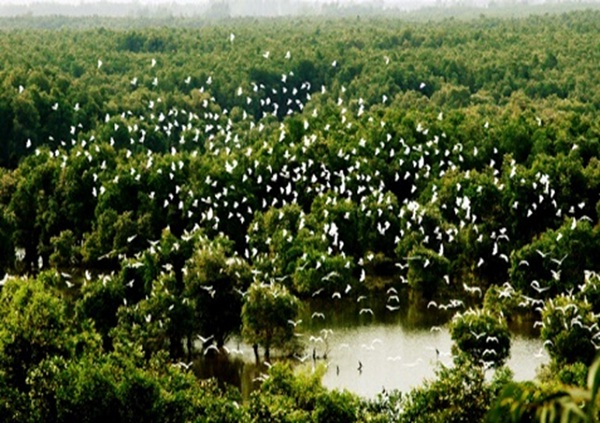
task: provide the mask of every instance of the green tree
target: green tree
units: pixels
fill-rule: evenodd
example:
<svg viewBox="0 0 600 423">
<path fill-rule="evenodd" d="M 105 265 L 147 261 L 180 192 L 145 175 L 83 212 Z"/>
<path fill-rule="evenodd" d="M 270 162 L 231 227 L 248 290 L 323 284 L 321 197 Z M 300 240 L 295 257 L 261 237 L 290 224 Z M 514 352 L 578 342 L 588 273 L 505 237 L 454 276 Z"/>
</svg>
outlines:
<svg viewBox="0 0 600 423">
<path fill-rule="evenodd" d="M 351 422 L 360 421 L 361 413 L 366 422 L 371 416 L 364 408 L 364 402 L 354 395 L 346 391 L 328 390 L 322 386 L 321 381 L 325 370 L 324 366 L 318 366 L 315 371 L 309 373 L 307 369 L 296 373 L 288 364 L 275 363 L 271 368 L 266 379 L 258 391 L 252 394 L 249 403 L 249 413 L 252 421 L 293 422 Z"/>
<path fill-rule="evenodd" d="M 455 343 L 452 348 L 455 354 L 461 352 L 466 354 L 474 363 L 484 366 L 489 365 L 493 367 L 498 367 L 504 365 L 510 354 L 510 334 L 505 319 L 498 314 L 485 310 L 475 310 L 471 309 L 463 313 L 456 315 L 452 321 L 450 328 L 451 337 Z"/>
<path fill-rule="evenodd" d="M 399 417 L 399 422 L 462 422 L 481 421 L 500 390 L 511 378 L 510 372 L 500 370 L 496 372 L 491 382 L 486 381 L 485 372 L 482 367 L 472 367 L 470 360 L 465 360 L 463 356 L 453 367 L 446 367 L 442 365 L 436 370 L 436 379 L 426 382 L 420 387 L 414 389 L 402 397 L 397 405 L 403 410 Z"/>
<path fill-rule="evenodd" d="M 592 312 L 590 304 L 584 300 L 579 300 L 569 296 L 562 295 L 546 302 L 542 311 L 542 325 L 541 336 L 547 343 L 547 348 L 553 360 L 560 364 L 570 364 L 580 361 L 587 365 L 591 364 L 596 354 L 593 336 L 593 326 L 597 323 L 597 319 Z"/>
<path fill-rule="evenodd" d="M 21 390 L 26 390 L 28 371 L 46 358 L 55 355 L 69 356 L 72 352 L 69 341 L 72 334 L 72 329 L 67 314 L 67 303 L 53 293 L 51 288 L 46 286 L 37 279 L 22 279 L 18 278 L 9 280 L 2 289 L 0 296 L 0 319 L 2 323 L 0 330 L 0 367 L 6 378 L 7 383 Z"/>
<path fill-rule="evenodd" d="M 254 281 L 249 288 L 242 309 L 242 334 L 245 340 L 254 345 L 255 356 L 257 361 L 259 360 L 257 345 L 264 346 L 266 361 L 270 360 L 270 348 L 282 348 L 289 344 L 294 336 L 294 327 L 288 322 L 296 320 L 299 310 L 299 304 L 297 299 L 283 286 L 276 284 L 266 284 Z"/>
<path fill-rule="evenodd" d="M 250 266 L 241 258 L 231 254 L 230 243 L 220 240 L 212 242 L 207 241 L 197 249 L 187 263 L 184 278 L 185 288 L 184 293 L 185 297 L 190 299 L 194 308 L 194 332 L 206 337 L 213 336 L 215 342 L 219 348 L 223 346 L 230 334 L 240 330 L 243 297 L 251 282 Z"/>
<path fill-rule="evenodd" d="M 432 299 L 437 292 L 439 287 L 444 283 L 444 277 L 448 275 L 450 262 L 447 258 L 438 254 L 430 249 L 418 246 L 412 249 L 408 256 L 409 264 L 408 274 L 407 276 L 409 285 L 419 293 L 426 299 Z"/>
<path fill-rule="evenodd" d="M 589 423 L 598 421 L 598 395 L 600 388 L 600 360 L 596 359 L 588 371 L 587 386 L 583 388 L 562 384 L 555 386 L 540 386 L 531 382 L 513 383 L 507 384 L 494 403 L 486 417 L 487 422 L 512 422 L 537 421 L 545 423 L 572 422 L 585 422 Z"/>
</svg>

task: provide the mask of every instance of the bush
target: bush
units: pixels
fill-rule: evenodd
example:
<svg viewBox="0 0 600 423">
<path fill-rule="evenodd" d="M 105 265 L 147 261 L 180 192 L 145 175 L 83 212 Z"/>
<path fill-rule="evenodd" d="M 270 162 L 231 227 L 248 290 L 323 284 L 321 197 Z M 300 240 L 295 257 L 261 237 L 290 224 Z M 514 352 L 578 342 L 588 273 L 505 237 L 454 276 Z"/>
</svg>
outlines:
<svg viewBox="0 0 600 423">
<path fill-rule="evenodd" d="M 451 336 L 455 343 L 453 350 L 455 354 L 462 352 L 466 354 L 474 363 L 487 366 L 498 367 L 504 364 L 509 356 L 510 352 L 510 334 L 505 320 L 500 316 L 485 310 L 475 310 L 471 309 L 463 314 L 456 315 L 451 324 L 450 329 Z"/>
</svg>

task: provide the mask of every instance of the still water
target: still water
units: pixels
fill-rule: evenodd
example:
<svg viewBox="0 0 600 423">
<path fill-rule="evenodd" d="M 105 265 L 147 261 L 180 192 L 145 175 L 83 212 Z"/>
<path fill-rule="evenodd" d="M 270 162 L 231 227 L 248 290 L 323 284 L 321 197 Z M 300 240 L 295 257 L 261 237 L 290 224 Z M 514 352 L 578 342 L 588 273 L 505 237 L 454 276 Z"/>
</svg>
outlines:
<svg viewBox="0 0 600 423">
<path fill-rule="evenodd" d="M 391 311 L 385 307 L 385 302 L 366 301 L 359 304 L 354 301 L 333 301 L 314 301 L 308 305 L 296 329 L 305 347 L 305 351 L 292 360 L 301 368 L 311 369 L 315 365 L 326 365 L 326 371 L 322 383 L 328 388 L 346 389 L 361 396 L 370 398 L 385 390 L 398 389 L 405 392 L 434 377 L 437 363 L 451 364 L 452 360 L 450 353 L 452 342 L 446 324 L 452 314 L 403 305 L 397 310 Z M 193 367 L 200 377 L 216 377 L 220 380 L 237 386 L 246 398 L 260 383 L 257 379 L 265 370 L 264 365 L 256 365 L 251 347 L 234 338 L 227 345 L 231 354 L 199 360 Z M 546 352 L 542 350 L 542 342 L 531 329 L 531 321 L 512 326 L 513 333 L 510 358 L 508 362 L 516 380 L 534 379 L 537 367 L 549 361 Z M 366 307 L 373 311 L 361 313 Z"/>
</svg>

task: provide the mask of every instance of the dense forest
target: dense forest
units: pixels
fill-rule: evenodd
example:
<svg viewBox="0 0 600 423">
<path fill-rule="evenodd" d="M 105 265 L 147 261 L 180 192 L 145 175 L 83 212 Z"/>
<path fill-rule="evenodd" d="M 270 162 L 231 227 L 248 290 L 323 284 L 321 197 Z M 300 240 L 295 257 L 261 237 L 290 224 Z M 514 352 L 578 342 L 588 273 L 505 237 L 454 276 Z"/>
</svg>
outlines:
<svg viewBox="0 0 600 423">
<path fill-rule="evenodd" d="M 128 421 L 410 422 L 509 421 L 595 421 L 600 372 L 593 360 L 600 345 L 600 88 L 600 12 L 589 11 L 518 19 L 485 18 L 412 23 L 396 19 L 239 19 L 194 27 L 4 29 L 0 43 L 0 264 L 0 419 L 13 422 Z M 437 368 L 436 378 L 409 392 L 382 392 L 376 399 L 364 399 L 346 391 L 326 390 L 320 383 L 323 363 L 314 371 L 294 369 L 294 355 L 306 347 L 296 332 L 297 318 L 308 298 L 357 297 L 375 292 L 393 294 L 423 308 L 445 308 L 453 341 L 454 366 Z M 245 400 L 235 388 L 195 377 L 192 364 L 197 357 L 233 354 L 224 345 L 236 333 L 253 346 L 256 361 L 265 364 L 260 387 Z M 510 353 L 510 322 L 533 317 L 551 361 L 533 382 L 514 382 L 505 362 Z M 390 294 L 388 312 L 398 309 Z M 272 354 L 285 359 L 269 365 Z"/>
</svg>

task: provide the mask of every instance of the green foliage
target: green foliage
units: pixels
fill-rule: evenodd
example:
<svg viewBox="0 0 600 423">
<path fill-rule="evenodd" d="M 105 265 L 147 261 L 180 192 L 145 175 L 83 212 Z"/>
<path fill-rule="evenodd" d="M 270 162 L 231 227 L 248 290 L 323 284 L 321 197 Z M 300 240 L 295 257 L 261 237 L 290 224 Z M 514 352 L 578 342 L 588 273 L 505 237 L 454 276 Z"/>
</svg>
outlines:
<svg viewBox="0 0 600 423">
<path fill-rule="evenodd" d="M 242 259 L 231 255 L 230 248 L 218 240 L 199 247 L 187 263 L 184 278 L 185 287 L 184 294 L 190 300 L 194 310 L 194 332 L 203 335 L 204 337 L 213 336 L 218 347 L 222 346 L 230 333 L 239 331 L 241 324 L 241 316 L 243 297 L 251 282 L 250 266 Z"/>
<path fill-rule="evenodd" d="M 276 348 L 284 348 L 294 337 L 294 327 L 288 322 L 295 320 L 299 310 L 298 300 L 283 286 L 275 284 L 268 284 L 253 282 L 247 292 L 242 310 L 242 335 L 249 343 L 262 345 L 265 349 L 265 356 L 268 361 L 271 347 Z"/>
<path fill-rule="evenodd" d="M 457 314 L 452 321 L 450 331 L 454 343 L 453 348 L 455 354 L 462 353 L 466 354 L 472 362 L 485 367 L 498 367 L 503 365 L 506 361 L 510 354 L 510 334 L 505 320 L 499 315 L 486 310 L 475 310 L 471 309 L 462 314 Z"/>
<path fill-rule="evenodd" d="M 466 421 L 480 420 L 495 394 L 478 365 L 470 375 L 461 359 L 502 365 L 509 354 L 510 342 L 503 316 L 510 320 L 542 300 L 542 336 L 553 359 L 552 370 L 562 382 L 581 384 L 583 369 L 595 356 L 600 306 L 599 262 L 600 163 L 598 11 L 510 19 L 443 20 L 434 24 L 376 18 L 353 20 L 242 20 L 209 25 L 174 19 L 158 29 L 143 21 L 105 21 L 98 30 L 64 18 L 7 20 L 0 50 L 0 273 L 22 275 L 4 279 L 0 302 L 0 414 L 10 421 L 142 421 L 351 421 L 355 420 Z M 290 346 L 300 297 L 341 292 L 351 295 L 391 285 L 393 280 L 407 282 L 411 298 L 458 298 L 457 304 L 475 305 L 477 288 L 485 290 L 484 310 L 458 315 L 451 325 L 458 367 L 439 371 L 438 380 L 402 398 L 387 396 L 369 410 L 351 394 L 325 391 L 318 383 L 276 368 L 249 406 L 171 365 L 192 352 L 196 335 L 212 336 L 219 347 L 239 328 L 248 342 L 270 349 Z M 549 405 L 546 416 L 579 416 L 569 393 L 526 385 L 513 385 L 506 394 Z M 57 30 L 8 30 L 20 24 L 82 26 Z M 515 416 L 539 417 L 536 407 L 517 407 Z M 207 14 L 228 15 L 227 5 L 214 4 Z"/>
<path fill-rule="evenodd" d="M 521 384 L 515 383 L 508 384 L 503 390 L 487 416 L 485 421 L 492 422 L 519 422 L 526 421 L 557 422 L 561 421 L 561 415 L 563 412 L 566 416 L 566 421 L 582 421 L 579 415 L 578 409 L 571 407 L 567 408 L 567 394 L 563 392 L 555 392 L 538 388 L 531 382 L 526 382 Z"/>
<path fill-rule="evenodd" d="M 69 341 L 72 335 L 65 303 L 46 286 L 36 279 L 10 279 L 2 289 L 0 300 L 0 319 L 2 323 L 0 330 L 0 367 L 3 371 L 8 384 L 18 389 L 25 389 L 28 372 L 45 359 L 53 355 L 68 356 L 73 352 Z"/>
<path fill-rule="evenodd" d="M 509 421 L 513 422 L 528 421 L 553 422 L 593 422 L 598 420 L 597 408 L 598 398 L 598 390 L 600 386 L 600 360 L 596 359 L 589 369 L 585 388 L 575 387 L 563 384 L 556 386 L 536 386 L 533 382 L 513 383 L 506 385 L 487 415 L 487 421 L 492 422 Z"/>
<path fill-rule="evenodd" d="M 553 367 L 559 367 L 556 376 L 557 381 L 563 384 L 577 386 L 581 387 L 585 387 L 587 379 L 588 368 L 585 364 L 580 362 L 575 363 L 562 366 L 550 366 Z"/>
<path fill-rule="evenodd" d="M 590 303 L 567 296 L 559 296 L 547 302 L 542 311 L 542 325 L 541 336 L 547 343 L 547 348 L 553 360 L 561 364 L 571 364 L 580 361 L 590 366 L 596 354 L 596 350 L 592 332 L 588 329 L 598 322 L 591 310 Z"/>
<path fill-rule="evenodd" d="M 597 249 L 598 236 L 597 231 L 587 222 L 573 218 L 568 220 L 557 230 L 548 230 L 540 237 L 521 249 L 514 251 L 512 259 L 511 278 L 515 287 L 531 295 L 537 295 L 541 294 L 548 296 L 566 292 L 584 283 L 584 271 L 595 268 L 595 261 L 588 252 Z"/>
<path fill-rule="evenodd" d="M 50 256 L 50 265 L 57 268 L 67 268 L 78 264 L 79 258 L 79 252 L 76 244 L 76 240 L 73 232 L 69 230 L 61 231 L 60 236 L 52 237 L 50 241 L 55 250 Z"/>
<path fill-rule="evenodd" d="M 449 260 L 433 251 L 425 248 L 416 248 L 411 251 L 409 257 L 408 283 L 411 287 L 424 295 L 425 298 L 430 299 L 435 295 L 438 289 L 444 282 L 444 276 L 448 275 L 449 267 Z"/>
<path fill-rule="evenodd" d="M 102 335 L 105 348 L 110 349 L 110 341 L 109 334 L 110 330 L 116 326 L 118 321 L 117 314 L 118 309 L 123 303 L 123 298 L 125 298 L 125 287 L 119 283 L 115 278 L 106 277 L 101 280 L 91 282 L 86 284 L 81 291 L 82 297 L 77 304 L 77 312 L 80 317 L 90 319 L 94 322 L 96 330 Z"/>
<path fill-rule="evenodd" d="M 519 312 L 521 300 L 521 295 L 519 291 L 515 291 L 510 284 L 506 284 L 501 287 L 494 285 L 488 288 L 485 293 L 483 303 L 483 309 L 489 311 L 494 314 L 504 316 L 508 321 Z"/>
<path fill-rule="evenodd" d="M 352 273 L 353 267 L 349 259 L 339 255 L 327 255 L 313 251 L 303 255 L 298 262 L 299 263 L 292 277 L 294 286 L 298 292 L 305 295 L 314 293 L 320 290 L 326 294 L 332 294 L 335 292 L 341 292 L 352 280 Z"/>
<path fill-rule="evenodd" d="M 249 411 L 252 421 L 295 422 L 352 422 L 357 421 L 364 407 L 362 401 L 354 395 L 346 391 L 328 391 L 321 386 L 321 379 L 325 369 L 321 366 L 310 374 L 307 369 L 295 375 L 289 365 L 275 364 L 269 371 L 269 376 L 261 386 L 260 390 L 251 396 L 249 407 Z"/>
<path fill-rule="evenodd" d="M 244 411 L 237 403 L 240 399 L 231 393 L 220 390 L 215 383 L 198 381 L 192 374 L 183 372 L 172 366 L 161 357 L 154 357 L 144 369 L 135 366 L 126 357 L 114 355 L 87 356 L 75 361 L 50 360 L 37 368 L 32 375 L 32 416 L 40 421 L 65 422 L 73 421 L 92 422 L 112 421 L 125 423 L 138 421 L 165 422 L 209 421 L 217 415 L 224 422 L 235 422 L 247 420 Z"/>
<path fill-rule="evenodd" d="M 470 360 L 458 360 L 454 367 L 446 367 L 442 365 L 436 370 L 436 380 L 426 381 L 424 385 L 411 391 L 401 398 L 400 405 L 402 412 L 399 417 L 400 422 L 448 422 L 481 421 L 501 388 L 510 381 L 510 375 L 498 370 L 497 377 L 491 382 L 486 382 L 485 371 L 480 367 L 472 367 Z"/>
</svg>

